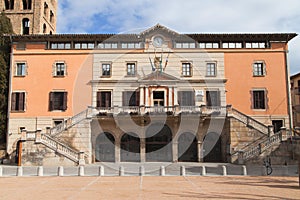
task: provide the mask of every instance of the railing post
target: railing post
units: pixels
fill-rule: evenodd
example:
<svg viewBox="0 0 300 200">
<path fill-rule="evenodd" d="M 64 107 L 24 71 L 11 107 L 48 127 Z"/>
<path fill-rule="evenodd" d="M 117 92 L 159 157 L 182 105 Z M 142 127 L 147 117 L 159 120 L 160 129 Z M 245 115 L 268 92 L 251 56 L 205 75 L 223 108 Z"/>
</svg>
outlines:
<svg viewBox="0 0 300 200">
<path fill-rule="evenodd" d="M 79 163 L 77 163 L 81 166 L 84 166 L 85 164 L 84 151 L 83 153 L 82 151 L 78 153 L 78 157 Z"/>
<path fill-rule="evenodd" d="M 268 137 L 270 137 L 274 135 L 274 129 L 273 125 L 269 125 L 268 128 Z"/>
<path fill-rule="evenodd" d="M 41 143 L 41 130 L 37 130 L 35 136 L 35 143 Z"/>
<path fill-rule="evenodd" d="M 282 140 L 282 141 L 286 141 L 288 139 L 287 134 L 287 132 L 286 127 L 281 127 L 280 129 Z"/>
<path fill-rule="evenodd" d="M 244 164 L 244 160 L 243 156 L 244 152 L 242 151 L 238 151 L 238 164 Z"/>
</svg>

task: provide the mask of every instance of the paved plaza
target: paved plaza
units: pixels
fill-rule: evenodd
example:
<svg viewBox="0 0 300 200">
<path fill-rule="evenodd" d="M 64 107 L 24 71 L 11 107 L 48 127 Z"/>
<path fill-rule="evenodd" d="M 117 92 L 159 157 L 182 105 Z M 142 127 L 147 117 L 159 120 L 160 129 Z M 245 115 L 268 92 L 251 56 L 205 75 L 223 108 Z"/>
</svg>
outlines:
<svg viewBox="0 0 300 200">
<path fill-rule="evenodd" d="M 91 199 L 132 199 L 170 199 L 174 200 L 179 199 L 271 199 L 300 199 L 300 191 L 297 177 L 272 177 L 262 176 L 258 177 L 246 176 L 169 176 L 162 177 L 158 176 L 125 176 L 121 177 L 117 176 L 113 177 L 57 177 L 1 177 L 0 180 L 0 199 L 29 200 L 41 199 L 45 200 L 60 199 L 72 200 Z"/>
</svg>

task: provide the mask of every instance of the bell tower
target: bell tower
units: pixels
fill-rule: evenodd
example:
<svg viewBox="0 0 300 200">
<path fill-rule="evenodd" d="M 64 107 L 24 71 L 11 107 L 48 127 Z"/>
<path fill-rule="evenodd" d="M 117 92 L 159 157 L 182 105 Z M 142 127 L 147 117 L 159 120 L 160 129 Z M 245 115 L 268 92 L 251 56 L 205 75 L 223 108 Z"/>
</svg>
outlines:
<svg viewBox="0 0 300 200">
<path fill-rule="evenodd" d="M 25 35 L 34 34 L 51 34 L 56 33 L 57 4 L 57 0 L 0 0 L 0 6 L 1 12 L 5 12 L 6 16 L 10 18 L 13 28 L 15 34 L 21 34 Z"/>
</svg>

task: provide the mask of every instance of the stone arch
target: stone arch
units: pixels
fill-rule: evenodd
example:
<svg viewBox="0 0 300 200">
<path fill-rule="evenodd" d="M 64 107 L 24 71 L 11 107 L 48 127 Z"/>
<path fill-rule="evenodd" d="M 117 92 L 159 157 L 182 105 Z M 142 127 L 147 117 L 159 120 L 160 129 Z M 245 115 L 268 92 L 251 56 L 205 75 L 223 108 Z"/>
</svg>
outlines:
<svg viewBox="0 0 300 200">
<path fill-rule="evenodd" d="M 157 161 L 162 162 L 166 162 L 172 161 L 172 132 L 168 125 L 157 123 L 159 124 L 154 124 L 149 127 L 146 131 L 146 161 L 154 162 Z"/>
<path fill-rule="evenodd" d="M 96 162 L 102 161 L 103 162 L 115 162 L 115 138 L 111 133 L 107 132 L 103 132 L 98 135 L 96 139 L 95 152 L 95 156 Z"/>
<path fill-rule="evenodd" d="M 134 133 L 130 132 L 132 133 L 125 133 L 121 138 L 120 144 L 121 150 L 121 162 L 140 162 L 141 158 L 140 157 L 140 139 L 138 135 Z"/>
<path fill-rule="evenodd" d="M 215 132 L 209 132 L 204 136 L 203 141 L 202 149 L 203 155 L 203 161 L 206 162 L 221 162 L 222 160 L 221 141 L 221 139 L 220 134 L 219 134 Z"/>
<path fill-rule="evenodd" d="M 198 162 L 198 141 L 195 135 L 189 132 L 185 132 L 181 134 L 180 135 L 178 139 L 178 161 L 181 162 Z"/>
</svg>

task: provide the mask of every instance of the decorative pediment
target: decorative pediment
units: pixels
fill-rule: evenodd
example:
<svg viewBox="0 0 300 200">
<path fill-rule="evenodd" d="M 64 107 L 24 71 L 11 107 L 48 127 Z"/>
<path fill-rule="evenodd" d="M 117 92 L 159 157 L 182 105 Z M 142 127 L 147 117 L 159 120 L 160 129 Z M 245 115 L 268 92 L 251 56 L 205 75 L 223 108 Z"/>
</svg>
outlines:
<svg viewBox="0 0 300 200">
<path fill-rule="evenodd" d="M 172 35 L 180 35 L 180 34 L 166 27 L 159 24 L 156 24 L 156 25 L 140 33 L 140 35 L 144 36 L 147 35 L 153 35 L 159 33 L 159 34 Z"/>
<path fill-rule="evenodd" d="M 150 74 L 146 76 L 139 80 L 140 82 L 155 81 L 178 81 L 179 79 L 173 76 L 163 72 L 157 71 L 155 71 Z"/>
</svg>

